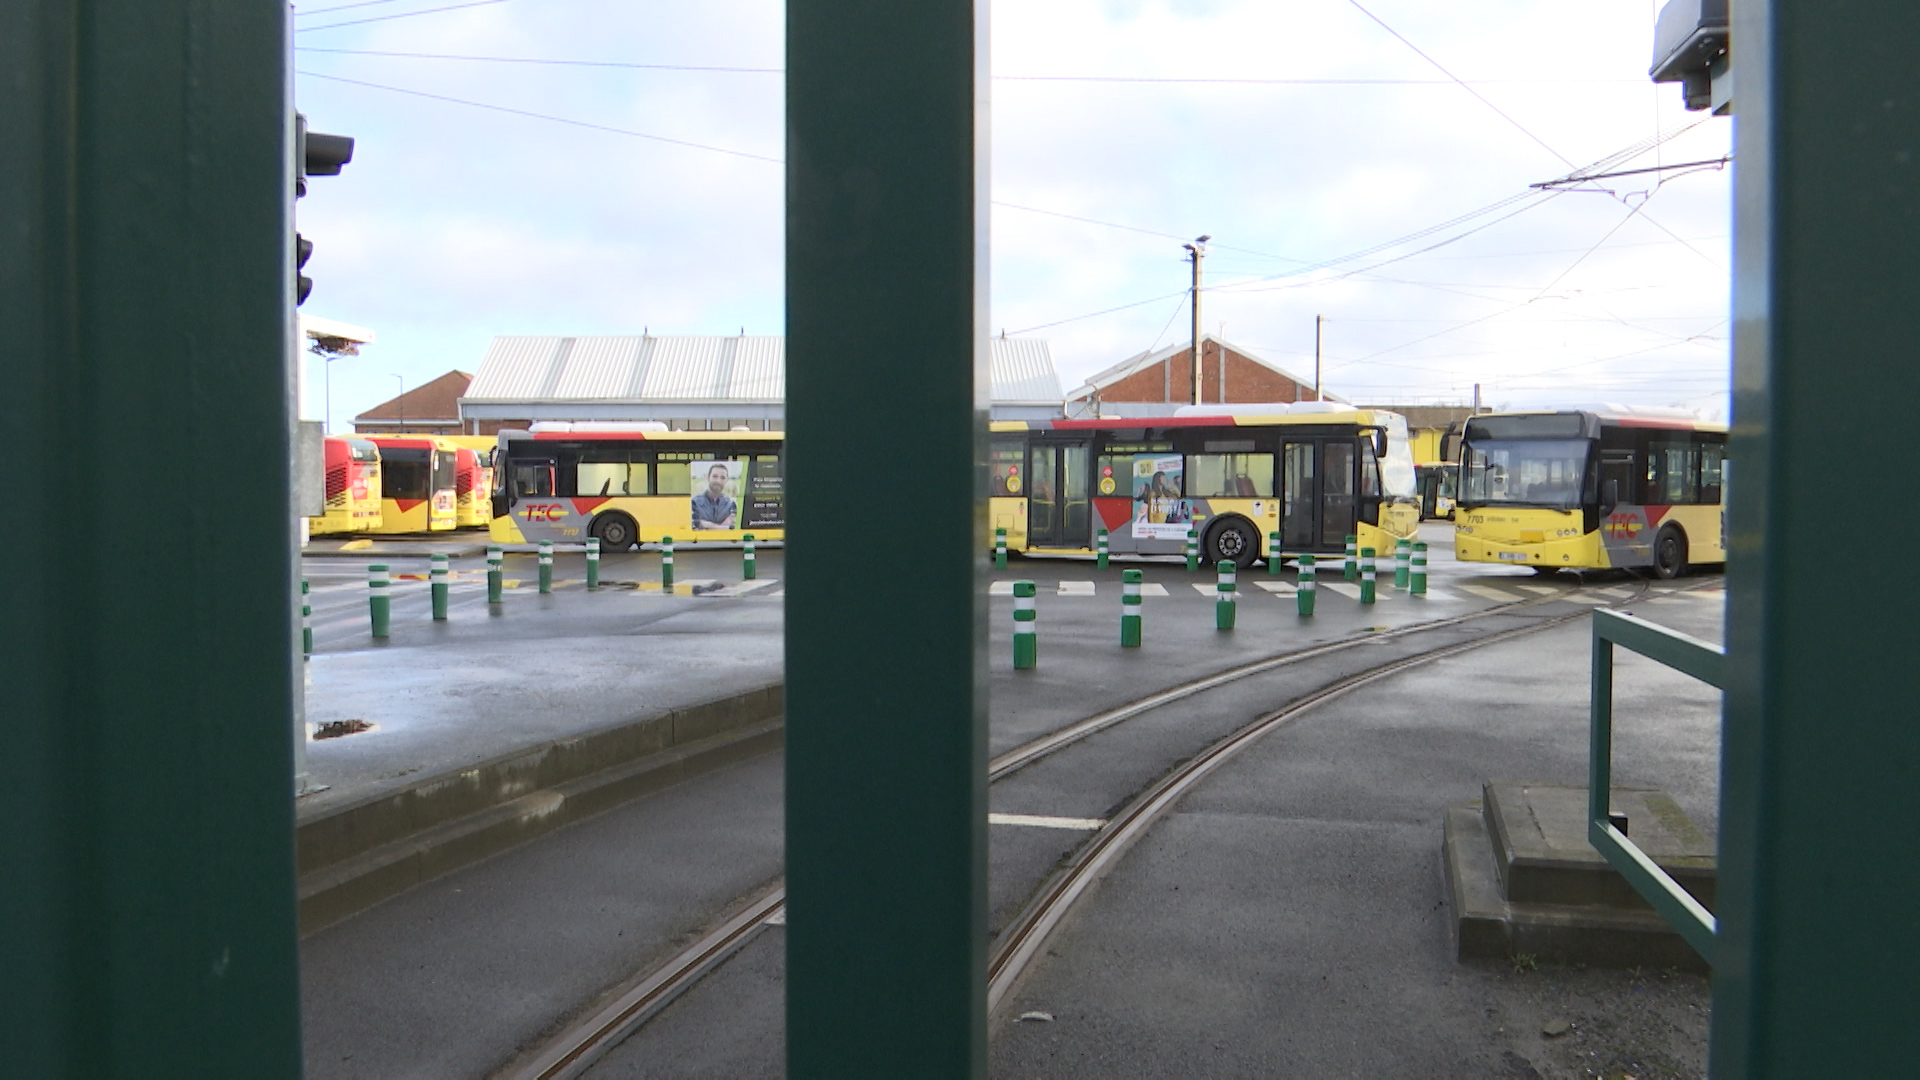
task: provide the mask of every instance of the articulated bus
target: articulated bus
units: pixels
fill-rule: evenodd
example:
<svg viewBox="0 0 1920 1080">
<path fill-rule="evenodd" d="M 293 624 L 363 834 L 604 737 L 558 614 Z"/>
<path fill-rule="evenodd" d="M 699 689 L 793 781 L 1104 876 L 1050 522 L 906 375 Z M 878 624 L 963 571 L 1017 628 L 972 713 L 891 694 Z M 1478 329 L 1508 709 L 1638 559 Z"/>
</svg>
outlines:
<svg viewBox="0 0 1920 1080">
<path fill-rule="evenodd" d="M 1415 464 L 1415 470 L 1422 520 L 1454 518 L 1457 499 L 1458 465 L 1450 462 L 1421 462 Z"/>
<path fill-rule="evenodd" d="M 1532 566 L 1540 574 L 1564 568 L 1650 568 L 1660 579 L 1681 576 L 1691 563 L 1725 562 L 1723 503 L 1726 427 L 1686 418 L 1677 411 L 1608 406 L 1605 410 L 1496 414 L 1472 417 L 1467 423 L 1461 457 L 1461 487 L 1456 520 L 1456 557 L 1461 560 Z"/>
<path fill-rule="evenodd" d="M 1182 554 L 1189 527 L 1197 529 L 1204 559 L 1250 565 L 1266 553 L 1268 532 L 1279 532 L 1284 554 L 1341 554 L 1348 534 L 1389 558 L 1398 539 L 1415 537 L 1419 514 L 1405 419 L 1397 414 L 1325 402 L 1177 407 L 1170 417 L 992 423 L 990 528 L 1006 528 L 1009 551 L 1086 554 L 1095 550 L 1097 529 L 1107 528 L 1112 553 Z"/>
<path fill-rule="evenodd" d="M 379 449 L 381 465 L 381 521 L 365 531 L 383 534 L 420 533 L 455 529 L 458 521 L 455 488 L 455 447 L 436 437 L 372 435 L 367 438 Z"/>
<path fill-rule="evenodd" d="M 498 542 L 582 541 L 595 536 L 609 553 L 672 536 L 677 544 L 696 540 L 737 541 L 750 531 L 757 541 L 784 539 L 784 433 L 776 431 L 671 431 L 657 422 L 581 422 L 537 422 L 527 430 L 501 430 L 496 451 L 490 536 Z"/>
<path fill-rule="evenodd" d="M 381 468 L 378 450 L 372 442 L 361 438 L 329 437 L 324 440 L 324 479 L 325 511 L 324 515 L 309 518 L 309 533 L 314 535 L 368 531 L 381 525 Z"/>
</svg>

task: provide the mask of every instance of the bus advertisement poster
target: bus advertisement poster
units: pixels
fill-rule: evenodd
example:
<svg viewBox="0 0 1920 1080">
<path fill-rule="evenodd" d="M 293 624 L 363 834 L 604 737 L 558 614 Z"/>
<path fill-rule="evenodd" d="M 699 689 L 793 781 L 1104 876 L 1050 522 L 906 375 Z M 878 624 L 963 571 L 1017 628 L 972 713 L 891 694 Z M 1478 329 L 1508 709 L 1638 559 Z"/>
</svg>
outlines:
<svg viewBox="0 0 1920 1080">
<path fill-rule="evenodd" d="M 742 477 L 746 474 L 745 462 L 741 460 L 702 460 L 690 462 L 690 477 L 694 486 L 694 492 L 691 498 L 691 528 L 696 531 L 730 531 L 739 529 L 739 501 Z"/>
<path fill-rule="evenodd" d="M 784 487 L 783 478 L 774 465 L 764 463 L 749 473 L 748 506 L 745 529 L 784 528 Z"/>
<path fill-rule="evenodd" d="M 1192 517 L 1190 505 L 1183 497 L 1184 458 L 1176 454 L 1138 454 L 1132 460 L 1134 512 L 1130 535 L 1140 539 L 1184 539 Z"/>
</svg>

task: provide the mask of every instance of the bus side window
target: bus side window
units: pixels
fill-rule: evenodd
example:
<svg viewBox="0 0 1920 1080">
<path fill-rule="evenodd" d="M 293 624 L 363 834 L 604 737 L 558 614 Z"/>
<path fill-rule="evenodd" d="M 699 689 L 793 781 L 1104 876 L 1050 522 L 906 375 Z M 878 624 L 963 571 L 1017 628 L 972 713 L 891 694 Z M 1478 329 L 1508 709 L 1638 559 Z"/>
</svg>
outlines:
<svg viewBox="0 0 1920 1080">
<path fill-rule="evenodd" d="M 1701 463 L 1700 474 L 1699 503 L 1713 505 L 1722 503 L 1722 499 L 1724 446 L 1717 444 L 1707 444 L 1700 447 Z"/>
<path fill-rule="evenodd" d="M 662 495 L 691 495 L 690 461 L 663 461 L 656 465 L 656 493 Z"/>
<path fill-rule="evenodd" d="M 1381 483 L 1379 465 L 1372 440 L 1364 439 L 1360 442 L 1361 450 L 1361 497 L 1366 498 L 1378 498 L 1381 494 Z"/>
</svg>

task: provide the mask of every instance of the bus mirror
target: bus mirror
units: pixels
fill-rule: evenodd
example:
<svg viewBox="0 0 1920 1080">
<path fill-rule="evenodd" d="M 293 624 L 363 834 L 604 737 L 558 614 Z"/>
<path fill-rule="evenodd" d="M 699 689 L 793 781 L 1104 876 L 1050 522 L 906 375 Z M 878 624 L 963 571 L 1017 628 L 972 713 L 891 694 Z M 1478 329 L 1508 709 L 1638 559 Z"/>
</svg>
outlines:
<svg viewBox="0 0 1920 1080">
<path fill-rule="evenodd" d="M 1386 456 L 1388 448 L 1388 436 L 1385 429 L 1375 429 L 1373 436 L 1374 448 L 1376 457 L 1382 458 Z"/>
</svg>

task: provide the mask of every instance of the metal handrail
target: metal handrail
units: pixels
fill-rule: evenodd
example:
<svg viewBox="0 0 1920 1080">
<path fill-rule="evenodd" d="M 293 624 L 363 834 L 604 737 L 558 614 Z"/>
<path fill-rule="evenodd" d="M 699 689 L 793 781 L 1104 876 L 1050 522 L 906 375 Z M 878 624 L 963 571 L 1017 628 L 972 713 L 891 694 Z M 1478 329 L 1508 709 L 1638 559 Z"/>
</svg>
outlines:
<svg viewBox="0 0 1920 1080">
<path fill-rule="evenodd" d="M 1713 962 L 1717 921 L 1707 910 L 1612 823 L 1610 806 L 1614 645 L 1618 644 L 1718 688 L 1723 688 L 1724 648 L 1624 613 L 1596 610 L 1592 618 L 1593 641 L 1591 701 L 1588 836 L 1590 843 L 1629 882 L 1710 966 Z"/>
</svg>

